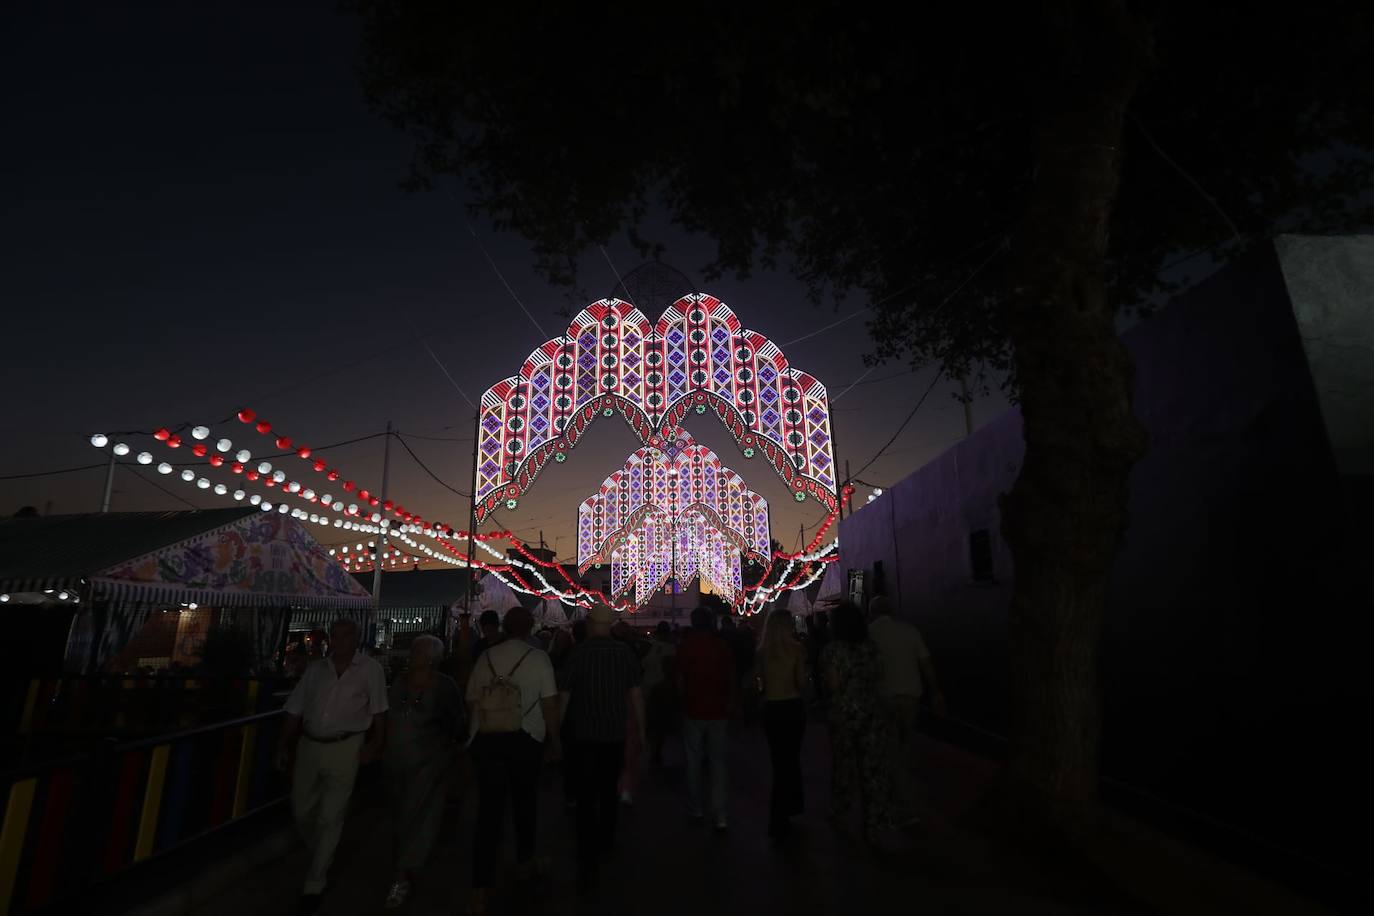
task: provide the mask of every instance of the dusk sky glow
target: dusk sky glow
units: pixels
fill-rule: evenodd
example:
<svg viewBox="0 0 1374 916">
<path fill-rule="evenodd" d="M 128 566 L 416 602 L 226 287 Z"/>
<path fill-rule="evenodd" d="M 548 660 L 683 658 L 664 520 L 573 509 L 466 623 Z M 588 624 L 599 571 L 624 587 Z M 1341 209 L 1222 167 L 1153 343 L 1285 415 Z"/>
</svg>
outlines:
<svg viewBox="0 0 1374 916">
<path fill-rule="evenodd" d="M 369 112 L 353 72 L 358 36 L 354 20 L 323 1 L 263 14 L 230 8 L 136 9 L 23 6 L 2 54 L 14 88 L 3 160 L 7 349 L 3 372 L 12 407 L 0 428 L 0 478 L 96 463 L 104 457 L 87 442 L 91 433 L 216 421 L 247 405 L 305 445 L 365 437 L 392 421 L 428 466 L 454 488 L 471 491 L 472 411 L 421 344 L 420 336 L 473 401 L 543 341 L 501 278 L 552 337 L 563 332 L 577 304 L 536 275 L 526 242 L 467 217 L 456 187 L 413 193 L 399 189 L 410 158 L 409 139 Z M 745 324 L 781 344 L 791 363 L 824 380 L 832 399 L 838 464 L 863 465 L 891 435 L 933 376 L 901 365 L 865 366 L 862 356 L 871 349 L 863 316 L 813 334 L 864 307 L 857 296 L 833 311 L 807 305 L 802 285 L 782 271 L 708 282 L 698 277 L 712 243 L 660 224 L 667 262 L 730 305 Z M 600 423 L 559 467 L 547 469 L 515 512 L 501 512 L 482 529 L 508 528 L 571 559 L 578 503 L 640 444 L 620 421 Z M 964 430 L 953 384 L 939 386 L 919 415 L 863 479 L 887 486 L 955 442 Z M 824 514 L 818 503 L 794 503 L 774 474 L 745 462 L 729 435 L 710 415 L 690 419 L 686 427 L 771 502 L 773 536 L 793 550 L 803 524 L 809 537 Z M 93 469 L 59 476 L 0 480 L 0 513 L 31 505 L 57 513 L 98 510 L 104 471 Z M 396 444 L 388 496 L 427 516 L 464 526 L 468 502 L 433 480 Z M 173 499 L 127 469 L 117 474 L 113 510 L 220 507 L 226 500 L 141 467 L 137 471 L 186 500 Z M 622 237 L 584 261 L 582 283 L 596 296 L 607 295 L 640 261 Z M 381 483 L 380 438 L 332 450 L 326 457 L 362 481 Z M 234 422 L 211 430 L 265 454 L 270 443 Z M 1001 398 L 978 402 L 974 417 L 983 422 L 1005 408 Z M 148 437 L 128 437 L 134 452 L 156 445 Z M 327 544 L 340 535 L 315 528 Z"/>
</svg>

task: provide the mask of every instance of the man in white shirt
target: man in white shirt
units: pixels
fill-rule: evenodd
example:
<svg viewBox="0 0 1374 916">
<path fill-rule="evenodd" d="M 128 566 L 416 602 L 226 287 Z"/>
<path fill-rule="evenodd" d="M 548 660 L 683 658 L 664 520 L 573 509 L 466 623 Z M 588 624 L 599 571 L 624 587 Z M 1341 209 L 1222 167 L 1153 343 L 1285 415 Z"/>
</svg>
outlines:
<svg viewBox="0 0 1374 916">
<path fill-rule="evenodd" d="M 523 879 L 538 877 L 545 867 L 534 855 L 539 771 L 543 759 L 556 760 L 560 757 L 558 691 L 553 667 L 547 652 L 528 644 L 533 621 L 529 610 L 517 606 L 506 613 L 503 623 L 506 639 L 486 649 L 474 664 L 466 689 L 472 728 L 472 756 L 479 786 L 479 799 L 474 846 L 473 889 L 468 912 L 485 912 L 494 881 L 506 806 L 511 805 L 517 844 L 517 874 Z M 488 687 L 500 680 L 520 688 L 520 729 L 513 731 L 484 731 L 480 705 Z"/>
<path fill-rule="evenodd" d="M 870 601 L 869 636 L 879 649 L 883 664 L 883 681 L 880 692 L 886 723 L 892 738 L 894 784 L 898 801 L 910 824 L 915 824 L 916 794 L 912 763 L 920 700 L 924 692 L 923 688 L 928 685 L 932 711 L 939 716 L 945 715 L 945 700 L 939 685 L 929 651 L 919 630 L 911 623 L 893 618 L 891 601 L 881 594 Z"/>
<path fill-rule="evenodd" d="M 360 632 L 356 621 L 339 619 L 331 628 L 329 656 L 311 663 L 285 703 L 286 718 L 277 752 L 277 768 L 285 769 L 294 747 L 295 753 L 291 800 L 294 819 L 313 855 L 304 884 L 299 913 L 317 913 L 331 863 L 341 833 L 359 764 L 378 759 L 385 737 L 385 718 L 388 702 L 384 671 L 377 661 L 359 652 Z"/>
</svg>

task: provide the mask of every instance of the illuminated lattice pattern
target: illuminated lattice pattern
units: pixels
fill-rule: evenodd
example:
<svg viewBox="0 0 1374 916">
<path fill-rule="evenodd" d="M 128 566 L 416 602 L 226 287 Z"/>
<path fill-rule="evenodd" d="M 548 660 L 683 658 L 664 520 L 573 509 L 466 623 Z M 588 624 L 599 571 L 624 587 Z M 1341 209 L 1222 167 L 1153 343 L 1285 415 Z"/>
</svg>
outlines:
<svg viewBox="0 0 1374 916">
<path fill-rule="evenodd" d="M 474 481 L 479 522 L 498 507 L 512 508 L 549 460 L 562 461 L 596 417 L 620 414 L 647 446 L 662 447 L 665 429 L 679 427 L 689 412 L 714 414 L 726 425 L 749 459 L 760 454 L 788 484 L 799 501 L 812 496 L 834 510 L 836 501 L 829 409 L 825 386 L 808 374 L 790 367 L 780 349 L 764 336 L 744 328 L 726 304 L 704 293 L 681 298 L 654 325 L 634 306 L 617 299 L 602 300 L 579 312 L 564 336 L 548 341 L 530 355 L 517 374 L 489 388 L 482 397 L 479 424 L 479 458 Z"/>
<path fill-rule="evenodd" d="M 766 499 L 750 490 L 738 474 L 722 464 L 717 455 L 680 428 L 664 427 L 660 445 L 645 446 L 633 452 L 622 468 L 606 478 L 596 494 L 584 501 L 579 508 L 578 539 L 579 573 L 583 573 L 594 563 L 610 562 L 612 553 L 643 523 L 644 516 L 651 508 L 662 511 L 671 520 L 692 508 L 733 545 L 731 549 L 765 561 L 769 550 L 769 508 Z"/>
<path fill-rule="evenodd" d="M 733 540 L 713 525 L 705 513 L 694 507 L 673 518 L 659 508 L 651 506 L 639 515 L 639 525 L 623 538 L 611 553 L 612 597 L 621 598 L 633 589 L 635 604 L 644 604 L 672 577 L 680 587 L 686 587 L 698 576 L 710 583 L 714 591 L 731 604 L 738 603 L 742 594 L 741 554 Z"/>
</svg>

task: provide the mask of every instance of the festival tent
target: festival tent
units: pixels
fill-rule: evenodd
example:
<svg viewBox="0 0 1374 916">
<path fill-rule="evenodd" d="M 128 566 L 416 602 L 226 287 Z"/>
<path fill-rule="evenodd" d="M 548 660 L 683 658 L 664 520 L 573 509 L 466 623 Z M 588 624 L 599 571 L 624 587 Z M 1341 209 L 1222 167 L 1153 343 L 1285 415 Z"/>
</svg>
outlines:
<svg viewBox="0 0 1374 916">
<path fill-rule="evenodd" d="M 389 635 L 404 633 L 429 633 L 443 636 L 451 608 L 461 608 L 468 583 L 468 570 L 449 568 L 420 570 L 419 569 L 385 569 L 381 575 L 381 587 L 378 617 L 379 628 Z M 353 577 L 365 590 L 372 591 L 376 571 L 353 572 Z"/>
<path fill-rule="evenodd" d="M 66 647 L 67 669 L 99 672 L 132 664 L 126 649 L 139 652 L 139 663 L 194 662 L 200 640 L 215 626 L 229 624 L 251 632 L 258 664 L 270 662 L 283 643 L 292 614 L 322 611 L 367 622 L 371 596 L 337 564 L 299 521 L 245 506 L 211 510 L 67 515 L 0 520 L 0 595 L 68 595 L 76 610 Z"/>
<path fill-rule="evenodd" d="M 531 614 L 533 619 L 535 632 L 545 628 L 561 628 L 569 626 L 571 622 L 567 610 L 560 600 L 547 598 L 540 601 L 531 608 Z"/>
<path fill-rule="evenodd" d="M 813 607 L 820 607 L 841 601 L 844 596 L 843 577 L 839 568 L 840 564 L 836 561 L 829 563 L 822 577 L 819 590 L 814 601 Z"/>
<path fill-rule="evenodd" d="M 809 617 L 814 609 L 812 603 L 808 598 L 804 589 L 795 589 L 789 592 L 785 607 L 789 611 L 797 618 Z"/>
<path fill-rule="evenodd" d="M 515 592 L 497 576 L 487 572 L 476 584 L 476 600 L 473 610 L 477 615 L 489 610 L 494 611 L 502 618 L 508 609 L 522 604 Z"/>
</svg>

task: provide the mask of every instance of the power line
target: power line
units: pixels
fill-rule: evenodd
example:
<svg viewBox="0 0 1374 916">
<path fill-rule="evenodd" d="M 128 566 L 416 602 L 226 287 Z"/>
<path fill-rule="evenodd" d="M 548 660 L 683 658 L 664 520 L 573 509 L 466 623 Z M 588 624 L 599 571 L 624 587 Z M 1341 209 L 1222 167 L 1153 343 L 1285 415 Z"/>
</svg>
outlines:
<svg viewBox="0 0 1374 916">
<path fill-rule="evenodd" d="M 922 395 L 906 418 L 891 437 L 866 464 L 861 467 L 856 473 L 861 474 L 880 458 L 883 454 L 896 440 L 914 417 L 931 392 L 944 375 L 943 369 L 935 374 L 930 385 Z M 853 480 L 855 475 L 850 475 L 849 479 Z"/>
<path fill-rule="evenodd" d="M 465 443 L 469 443 L 473 441 L 473 437 L 443 437 L 423 435 L 408 432 L 405 434 L 411 438 L 430 441 Z"/>
<path fill-rule="evenodd" d="M 396 432 L 394 436 L 415 461 L 428 475 L 445 488 L 462 497 L 471 499 L 471 493 L 466 493 L 452 486 L 441 478 L 430 469 L 408 444 L 400 433 Z"/>
<path fill-rule="evenodd" d="M 203 508 L 192 503 L 180 495 L 162 486 L 152 479 L 143 475 L 136 466 L 125 462 L 117 462 L 120 466 L 129 470 L 137 477 L 156 489 L 186 505 L 192 509 L 200 510 Z"/>
<path fill-rule="evenodd" d="M 0 476 L 0 480 L 9 480 L 38 478 L 52 476 L 98 468 L 103 468 L 107 466 L 106 462 L 73 467 L 48 471 L 16 474 Z"/>
<path fill-rule="evenodd" d="M 459 385 L 450 373 L 444 364 L 434 352 L 427 342 L 421 337 L 420 342 L 432 359 L 441 370 L 450 383 L 469 406 L 475 410 L 479 410 L 477 406 Z"/>
<path fill-rule="evenodd" d="M 520 299 L 506 279 L 478 236 L 470 222 L 465 220 L 467 227 L 485 258 L 511 296 L 545 339 L 550 339 L 550 335 L 544 330 L 535 317 Z"/>
</svg>

